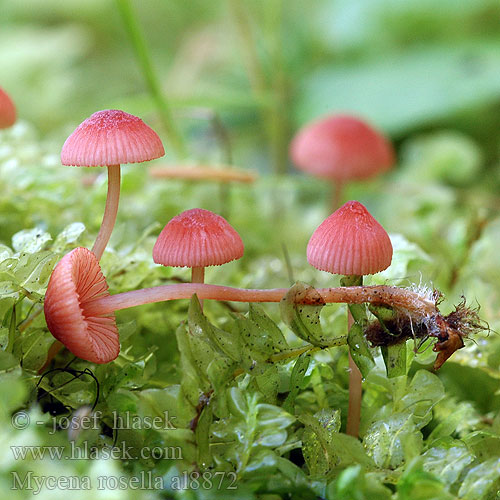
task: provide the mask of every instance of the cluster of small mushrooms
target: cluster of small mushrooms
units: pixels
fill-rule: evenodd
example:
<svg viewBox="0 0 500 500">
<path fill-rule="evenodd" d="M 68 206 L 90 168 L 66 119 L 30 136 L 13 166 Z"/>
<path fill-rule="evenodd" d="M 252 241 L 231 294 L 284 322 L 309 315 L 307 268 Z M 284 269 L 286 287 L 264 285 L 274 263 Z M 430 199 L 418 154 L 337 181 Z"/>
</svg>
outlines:
<svg viewBox="0 0 500 500">
<path fill-rule="evenodd" d="M 51 348 L 46 365 L 63 345 L 77 357 L 99 364 L 111 362 L 119 355 L 120 347 L 115 311 L 148 303 L 189 298 L 196 294 L 202 306 L 204 299 L 247 302 L 280 302 L 289 289 L 244 289 L 204 283 L 204 269 L 208 266 L 218 266 L 242 257 L 245 249 L 241 237 L 223 217 L 204 209 L 194 208 L 181 213 L 168 222 L 160 234 L 153 249 L 153 262 L 166 266 L 188 267 L 192 269 L 191 283 L 171 284 L 110 295 L 99 262 L 108 243 L 116 220 L 120 193 L 120 165 L 150 161 L 164 155 L 164 148 L 158 135 L 139 118 L 119 110 L 98 111 L 80 124 L 63 145 L 61 159 L 62 165 L 85 166 L 106 166 L 108 173 L 108 191 L 102 223 L 92 250 L 81 247 L 76 248 L 63 257 L 53 270 L 45 296 L 44 311 L 48 329 L 58 341 Z M 458 349 L 463 347 L 463 337 L 479 328 L 479 318 L 462 305 L 448 316 L 442 316 L 437 309 L 439 295 L 386 286 L 362 286 L 362 276 L 384 271 L 391 263 L 393 250 L 388 234 L 360 202 L 350 201 L 339 207 L 344 184 L 352 180 L 369 178 L 392 167 L 395 158 L 393 148 L 384 136 L 363 121 L 347 115 L 335 115 L 311 123 L 298 132 L 291 145 L 290 151 L 293 162 L 307 173 L 329 180 L 333 186 L 333 212 L 313 233 L 307 247 L 308 263 L 320 270 L 353 278 L 356 285 L 314 290 L 300 295 L 299 303 L 314 304 L 337 303 L 359 304 L 364 303 L 391 308 L 396 313 L 391 325 L 378 326 L 375 321 L 366 333 L 373 346 L 405 341 L 415 333 L 414 324 L 421 337 L 436 337 L 436 370 Z M 350 400 L 349 417 L 355 428 L 347 431 L 357 436 L 361 385 L 351 358 Z M 10 127 L 16 120 L 15 106 L 7 94 L 0 88 L 0 128 Z"/>
<path fill-rule="evenodd" d="M 119 110 L 105 110 L 96 113 L 82 123 L 67 139 L 62 149 L 61 158 L 63 164 L 79 166 L 107 166 L 109 179 L 106 206 L 101 227 L 92 251 L 76 247 L 55 266 L 47 291 L 44 308 L 47 325 L 52 334 L 76 356 L 95 363 L 108 363 L 118 356 L 120 347 L 114 312 L 118 310 L 142 304 L 190 297 L 196 293 L 199 299 L 276 302 L 283 298 L 288 289 L 251 290 L 204 284 L 204 267 L 225 263 L 242 257 L 244 249 L 242 239 L 223 217 L 202 209 L 190 209 L 173 218 L 161 232 L 153 250 L 154 262 L 167 266 L 184 266 L 192 268 L 192 283 L 176 284 L 132 291 L 110 296 L 99 262 L 111 234 L 117 214 L 120 185 L 120 164 L 148 161 L 163 156 L 164 150 L 158 135 L 139 118 Z M 335 274 L 360 276 L 381 271 L 391 265 L 392 247 L 388 234 L 360 202 L 350 201 L 338 209 L 319 226 L 310 239 L 307 250 L 308 261 L 316 268 Z M 369 168 L 364 164 L 376 158 L 376 169 L 385 169 L 393 154 L 385 139 L 367 125 L 354 118 L 342 116 L 327 119 L 321 127 L 324 142 L 338 142 L 340 150 L 353 143 L 349 136 L 349 130 L 355 135 L 362 131 L 366 140 L 364 148 L 357 137 L 355 147 L 358 152 L 352 160 L 357 177 L 367 177 Z M 325 303 L 334 302 L 386 304 L 416 316 L 430 316 L 438 314 L 435 301 L 409 290 L 385 286 L 332 287 L 318 290 Z M 309 152 L 316 169 L 328 156 L 338 172 L 338 161 L 346 163 L 349 159 L 345 150 L 333 155 L 333 146 L 311 146 L 311 134 L 319 125 L 313 124 L 312 128 L 301 131 L 292 145 L 293 156 L 300 157 L 302 148 Z M 336 132 L 340 139 L 330 139 L 324 129 Z M 326 166 L 322 166 L 321 175 L 326 175 Z M 331 176 L 339 181 L 339 173 Z"/>
</svg>

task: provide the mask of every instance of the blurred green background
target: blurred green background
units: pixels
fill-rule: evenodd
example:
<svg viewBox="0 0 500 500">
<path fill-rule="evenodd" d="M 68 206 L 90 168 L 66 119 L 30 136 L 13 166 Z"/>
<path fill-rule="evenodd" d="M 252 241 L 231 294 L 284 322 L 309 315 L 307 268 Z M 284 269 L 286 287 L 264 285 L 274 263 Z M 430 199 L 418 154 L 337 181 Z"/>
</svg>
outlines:
<svg viewBox="0 0 500 500">
<path fill-rule="evenodd" d="M 500 6 L 496 0 L 444 0 L 436 3 L 429 0 L 333 0 L 310 3 L 294 0 L 256 0 L 248 3 L 241 0 L 185 1 L 148 0 L 130 2 L 147 43 L 162 91 L 170 102 L 176 125 L 189 140 L 188 154 L 199 161 L 218 154 L 208 148 L 199 107 L 218 113 L 230 134 L 237 162 L 264 171 L 287 171 L 287 144 L 295 129 L 308 120 L 332 111 L 355 112 L 383 129 L 399 143 L 412 134 L 446 128 L 465 133 L 481 147 L 486 168 L 498 165 L 500 118 Z M 155 109 L 118 7 L 121 2 L 110 0 L 2 0 L 0 41 L 1 85 L 11 94 L 19 108 L 19 116 L 33 123 L 39 131 L 61 142 L 73 127 L 96 110 L 118 107 L 154 121 Z M 175 158 L 171 149 L 166 158 Z"/>
</svg>

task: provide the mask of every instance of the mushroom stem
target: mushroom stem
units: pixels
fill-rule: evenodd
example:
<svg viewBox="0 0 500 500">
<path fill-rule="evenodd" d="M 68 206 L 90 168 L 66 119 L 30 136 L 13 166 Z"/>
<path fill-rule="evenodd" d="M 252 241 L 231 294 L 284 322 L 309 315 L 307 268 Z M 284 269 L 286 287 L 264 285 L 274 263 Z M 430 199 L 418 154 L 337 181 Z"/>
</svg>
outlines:
<svg viewBox="0 0 500 500">
<path fill-rule="evenodd" d="M 192 270 L 191 283 L 197 283 L 204 284 L 205 268 L 203 267 L 193 267 Z M 199 299 L 201 310 L 203 310 L 203 299 Z"/>
<path fill-rule="evenodd" d="M 108 242 L 115 224 L 118 208 L 120 192 L 120 165 L 111 165 L 107 167 L 108 171 L 108 188 L 105 209 L 100 229 L 92 250 L 98 260 L 100 260 Z"/>
<path fill-rule="evenodd" d="M 346 433 L 358 439 L 361 414 L 362 386 L 362 375 L 354 360 L 349 352 L 349 393 L 348 412 L 346 429 Z M 352 320 L 352 316 L 348 319 Z"/>
<path fill-rule="evenodd" d="M 204 282 L 205 268 L 203 267 L 194 267 L 193 266 L 192 271 L 191 283 L 198 283 L 203 284 Z"/>
<path fill-rule="evenodd" d="M 195 293 L 201 299 L 243 302 L 279 302 L 288 291 L 288 288 L 266 289 L 245 289 L 235 288 L 218 285 L 191 283 L 181 283 L 131 291 L 92 300 L 85 305 L 86 316 L 99 316 L 113 313 L 115 311 L 150 303 L 189 298 Z M 378 305 L 385 305 L 398 308 L 420 317 L 437 313 L 436 305 L 433 301 L 421 296 L 410 290 L 387 286 L 354 286 L 332 288 L 316 289 L 310 297 L 306 294 L 303 299 L 303 303 L 317 304 L 317 293 L 319 293 L 325 303 L 346 303 L 357 304 L 369 302 Z"/>
</svg>

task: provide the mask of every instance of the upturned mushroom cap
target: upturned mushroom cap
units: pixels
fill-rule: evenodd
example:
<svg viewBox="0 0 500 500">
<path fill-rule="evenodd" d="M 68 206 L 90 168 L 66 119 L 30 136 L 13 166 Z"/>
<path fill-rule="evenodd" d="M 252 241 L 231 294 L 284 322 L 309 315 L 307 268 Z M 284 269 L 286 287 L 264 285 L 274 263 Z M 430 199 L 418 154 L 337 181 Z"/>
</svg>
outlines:
<svg viewBox="0 0 500 500">
<path fill-rule="evenodd" d="M 162 143 L 158 135 L 138 117 L 119 110 L 103 110 L 95 113 L 80 124 L 64 143 L 61 153 L 61 161 L 63 165 L 84 166 L 105 166 L 148 161 L 165 155 Z"/>
<path fill-rule="evenodd" d="M 76 248 L 61 259 L 54 269 L 50 279 L 45 298 L 44 311 L 48 328 L 56 339 L 62 343 L 77 357 L 96 363 L 108 363 L 117 357 L 120 351 L 119 336 L 114 315 L 98 316 L 90 316 L 86 314 L 86 308 L 93 300 L 109 295 L 107 282 L 101 271 L 99 263 L 94 254 L 85 248 Z"/>
<path fill-rule="evenodd" d="M 242 257 L 244 252 L 244 245 L 236 230 L 222 217 L 207 210 L 196 208 L 181 213 L 169 221 L 160 234 L 153 249 L 153 262 L 166 266 L 189 267 L 203 267 L 223 264 Z"/>
<path fill-rule="evenodd" d="M 364 275 L 377 273 L 387 268 L 391 263 L 393 250 L 389 236 L 382 226 L 376 221 L 362 204 L 356 201 L 349 201 L 328 217 L 315 231 L 309 241 L 307 248 L 307 258 L 309 263 L 317 269 L 335 274 L 348 275 Z"/>
<path fill-rule="evenodd" d="M 360 119 L 346 115 L 338 115 L 327 117 L 304 126 L 296 135 L 291 144 L 290 153 L 292 160 L 298 168 L 308 173 L 319 177 L 343 181 L 368 178 L 391 168 L 395 159 L 393 148 L 389 141 L 380 133 Z"/>
<path fill-rule="evenodd" d="M 14 124 L 16 120 L 16 110 L 15 106 L 13 102 L 6 92 L 0 88 L 0 129 L 8 128 Z"/>
</svg>

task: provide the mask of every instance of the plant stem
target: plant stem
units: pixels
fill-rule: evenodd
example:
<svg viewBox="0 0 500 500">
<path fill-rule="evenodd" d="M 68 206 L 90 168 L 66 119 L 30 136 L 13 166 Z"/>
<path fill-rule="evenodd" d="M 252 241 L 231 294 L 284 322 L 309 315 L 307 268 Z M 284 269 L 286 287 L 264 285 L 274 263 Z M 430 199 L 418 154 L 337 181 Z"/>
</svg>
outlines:
<svg viewBox="0 0 500 500">
<path fill-rule="evenodd" d="M 108 188 L 105 209 L 100 229 L 94 244 L 92 250 L 98 260 L 100 260 L 109 240 L 115 224 L 118 209 L 120 193 L 120 165 L 111 165 L 107 167 L 108 173 Z"/>
<path fill-rule="evenodd" d="M 461 255 L 451 269 L 449 281 L 449 289 L 453 290 L 460 277 L 461 272 L 469 259 L 475 244 L 480 238 L 489 221 L 487 217 L 480 217 L 477 213 L 472 215 L 468 223 L 467 232 L 467 236 L 464 249 Z"/>
<path fill-rule="evenodd" d="M 22 333 L 29 327 L 32 323 L 43 311 L 43 306 L 38 306 L 33 312 L 33 313 L 20 323 L 18 327 L 19 332 Z"/>
<path fill-rule="evenodd" d="M 322 349 L 327 348 L 327 346 L 321 348 L 316 346 L 310 345 L 305 346 L 290 350 L 281 352 L 274 354 L 269 357 L 269 362 L 276 362 L 297 357 L 306 352 L 313 352 Z"/>
<path fill-rule="evenodd" d="M 291 106 L 289 100 L 289 88 L 285 70 L 283 46 L 284 42 L 283 33 L 283 21 L 286 16 L 286 8 L 283 0 L 268 0 L 265 4 L 265 24 L 268 35 L 268 44 L 271 72 L 270 71 L 271 88 L 273 95 L 272 106 L 270 110 L 270 117 L 273 160 L 276 173 L 286 173 L 287 166 L 289 134 L 290 130 L 289 118 Z"/>
<path fill-rule="evenodd" d="M 289 290 L 288 288 L 266 289 L 241 289 L 217 285 L 189 283 L 166 285 L 127 292 L 91 300 L 84 304 L 86 316 L 111 314 L 115 311 L 150 303 L 189 298 L 195 293 L 201 299 L 208 299 L 222 301 L 251 302 L 279 302 Z M 355 286 L 319 289 L 311 289 L 315 292 L 310 296 L 306 294 L 302 299 L 302 303 L 316 304 L 318 292 L 324 303 L 346 303 L 355 304 L 368 303 L 380 304 L 403 309 L 409 313 L 421 316 L 436 314 L 437 310 L 434 302 L 409 290 L 386 286 Z"/>
<path fill-rule="evenodd" d="M 12 352 L 14 346 L 16 334 L 16 329 L 17 319 L 16 309 L 17 303 L 14 303 L 12 307 L 8 336 L 8 341 L 7 345 L 5 349 L 8 352 Z"/>
<path fill-rule="evenodd" d="M 221 155 L 221 161 L 227 164 L 228 168 L 232 168 L 233 161 L 233 157 L 231 141 L 229 133 L 219 115 L 215 110 L 207 107 L 198 107 L 196 108 L 191 108 L 187 111 L 187 115 L 199 119 L 208 120 L 219 147 Z M 219 187 L 220 205 L 221 203 L 220 213 L 224 218 L 229 219 L 231 210 L 230 207 L 231 199 L 230 187 L 224 184 L 225 180 L 222 178 Z M 253 182 L 254 178 L 247 182 Z M 244 179 L 242 182 L 246 182 Z"/>
<path fill-rule="evenodd" d="M 123 20 L 140 66 L 148 88 L 156 104 L 161 119 L 169 140 L 177 155 L 181 158 L 186 158 L 187 152 L 183 137 L 177 128 L 173 119 L 169 104 L 162 92 L 158 78 L 154 70 L 149 50 L 144 37 L 132 8 L 130 0 L 116 0 L 117 6 Z"/>
<path fill-rule="evenodd" d="M 302 354 L 308 352 L 310 353 L 326 349 L 337 346 L 338 344 L 334 343 L 331 345 L 324 345 L 320 347 L 318 346 L 308 345 L 297 348 L 279 352 L 270 356 L 266 362 L 274 363 L 283 361 L 291 359 L 298 357 Z M 244 372 L 244 369 L 239 368 L 234 371 L 233 376 L 235 378 Z"/>
<path fill-rule="evenodd" d="M 262 70 L 257 53 L 255 49 L 256 45 L 252 33 L 251 27 L 249 22 L 241 0 L 230 0 L 230 6 L 232 10 L 235 23 L 239 33 L 243 50 L 243 55 L 246 65 L 251 86 L 255 96 L 261 103 L 265 101 L 266 87 L 266 83 L 265 76 Z"/>
<path fill-rule="evenodd" d="M 280 113 L 281 108 L 280 103 L 277 99 L 281 99 L 281 96 L 270 98 L 268 86 L 264 72 L 256 50 L 256 43 L 254 39 L 249 19 L 242 0 L 230 0 L 230 6 L 232 10 L 233 16 L 241 41 L 243 53 L 251 88 L 258 105 L 270 145 L 272 160 L 273 170 L 275 174 L 283 174 L 286 170 L 286 147 L 282 147 L 283 137 L 283 126 Z"/>
</svg>

